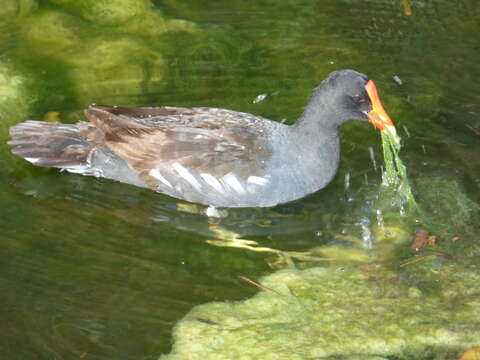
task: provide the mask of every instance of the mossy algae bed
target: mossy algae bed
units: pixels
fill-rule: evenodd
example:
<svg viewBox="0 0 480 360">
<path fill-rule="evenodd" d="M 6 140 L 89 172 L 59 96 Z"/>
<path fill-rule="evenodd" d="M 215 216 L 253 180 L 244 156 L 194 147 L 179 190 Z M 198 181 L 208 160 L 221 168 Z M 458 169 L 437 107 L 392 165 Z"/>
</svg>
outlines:
<svg viewBox="0 0 480 360">
<path fill-rule="evenodd" d="M 385 268 L 381 273 L 373 274 L 352 268 L 313 268 L 305 270 L 281 270 L 262 279 L 261 284 L 282 294 L 262 290 L 253 298 L 240 302 L 211 303 L 195 307 L 174 329 L 174 346 L 171 354 L 159 358 L 164 360 L 203 359 L 419 359 L 454 359 L 466 349 L 480 342 L 480 306 L 478 285 L 480 278 L 478 265 L 467 266 L 452 262 L 439 271 L 435 269 L 432 263 L 412 265 L 407 273 L 399 276 Z M 406 280 L 413 272 L 421 272 L 438 286 L 434 289 L 409 284 Z"/>
</svg>

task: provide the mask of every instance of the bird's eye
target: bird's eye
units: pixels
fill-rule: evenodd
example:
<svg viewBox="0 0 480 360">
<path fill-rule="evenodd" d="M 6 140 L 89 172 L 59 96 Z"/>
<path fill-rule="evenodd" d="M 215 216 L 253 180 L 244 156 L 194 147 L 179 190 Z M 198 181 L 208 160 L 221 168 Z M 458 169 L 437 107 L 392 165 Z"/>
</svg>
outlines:
<svg viewBox="0 0 480 360">
<path fill-rule="evenodd" d="M 352 101 L 356 103 L 361 103 L 366 101 L 366 98 L 362 96 L 358 95 L 354 95 L 356 96 L 351 96 Z"/>
</svg>

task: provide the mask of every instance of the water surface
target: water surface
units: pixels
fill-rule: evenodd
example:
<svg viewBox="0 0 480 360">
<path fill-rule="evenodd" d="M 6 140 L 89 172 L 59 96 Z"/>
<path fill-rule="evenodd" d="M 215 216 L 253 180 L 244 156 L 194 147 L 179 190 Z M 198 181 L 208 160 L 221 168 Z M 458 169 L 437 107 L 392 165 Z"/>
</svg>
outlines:
<svg viewBox="0 0 480 360">
<path fill-rule="evenodd" d="M 256 278 L 278 265 L 274 253 L 211 244 L 213 239 L 242 239 L 255 240 L 259 247 L 294 252 L 335 245 L 371 256 L 379 242 L 378 229 L 389 226 L 403 231 L 397 246 L 409 241 L 417 228 L 426 228 L 447 245 L 456 236 L 467 253 L 479 255 L 478 214 L 480 179 L 479 144 L 480 130 L 478 1 L 412 1 L 412 16 L 406 16 L 401 1 L 264 1 L 196 2 L 154 1 L 128 2 L 109 10 L 93 8 L 91 1 L 11 1 L 0 12 L 0 205 L 3 211 L 0 220 L 0 318 L 0 349 L 8 359 L 154 359 L 171 348 L 171 327 L 194 305 L 210 301 L 242 299 L 257 291 L 237 277 L 241 275 Z M 83 119 L 81 111 L 91 103 L 139 106 L 214 106 L 254 113 L 291 124 L 300 114 L 311 91 L 331 71 L 351 67 L 374 78 L 386 108 L 397 125 L 404 142 L 402 154 L 422 213 L 402 215 L 395 195 L 384 196 L 381 189 L 381 147 L 379 134 L 366 123 L 347 123 L 342 129 L 342 165 L 336 178 L 327 188 L 302 200 L 269 209 L 236 209 L 220 222 L 224 235 L 212 232 L 207 218 L 166 196 L 111 181 L 40 169 L 10 155 L 6 144 L 9 126 L 26 119 L 50 119 L 71 122 Z M 266 94 L 264 101 L 255 101 L 260 94 Z M 335 264 L 335 259 L 326 257 L 326 263 Z"/>
</svg>

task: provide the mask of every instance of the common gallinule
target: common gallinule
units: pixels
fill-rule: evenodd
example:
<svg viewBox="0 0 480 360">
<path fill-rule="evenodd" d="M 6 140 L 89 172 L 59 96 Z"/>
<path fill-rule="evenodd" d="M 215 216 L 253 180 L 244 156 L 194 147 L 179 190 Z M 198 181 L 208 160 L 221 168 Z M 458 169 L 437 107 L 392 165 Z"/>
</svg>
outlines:
<svg viewBox="0 0 480 360">
<path fill-rule="evenodd" d="M 54 167 L 74 173 L 102 177 L 147 188 L 187 201 L 220 207 L 267 207 L 301 198 L 326 186 L 333 178 L 338 168 L 340 152 L 339 126 L 349 120 L 368 120 L 381 130 L 393 124 L 381 105 L 374 83 L 365 75 L 352 70 L 341 70 L 332 73 L 315 89 L 300 119 L 290 126 L 251 114 L 216 108 L 150 107 L 138 108 L 92 105 L 84 112 L 90 121 L 68 124 L 28 121 L 15 125 L 10 129 L 12 152 L 37 166 Z"/>
</svg>

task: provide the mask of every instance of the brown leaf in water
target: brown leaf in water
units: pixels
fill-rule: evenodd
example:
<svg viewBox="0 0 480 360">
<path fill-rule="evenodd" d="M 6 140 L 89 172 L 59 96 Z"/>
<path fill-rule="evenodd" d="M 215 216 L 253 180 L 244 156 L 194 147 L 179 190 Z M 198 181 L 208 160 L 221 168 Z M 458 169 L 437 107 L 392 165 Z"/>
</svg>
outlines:
<svg viewBox="0 0 480 360">
<path fill-rule="evenodd" d="M 480 360 L 480 347 L 473 347 L 468 350 L 461 356 L 459 360 Z"/>
<path fill-rule="evenodd" d="M 429 235 L 427 241 L 427 245 L 428 245 L 432 246 L 436 244 L 437 238 L 436 240 L 436 236 L 432 235 Z"/>
<path fill-rule="evenodd" d="M 419 229 L 421 230 L 416 231 L 415 236 L 410 247 L 413 250 L 417 251 L 422 248 L 428 245 L 435 245 L 437 240 L 435 235 L 430 235 L 428 231 L 423 229 Z"/>
<path fill-rule="evenodd" d="M 412 10 L 408 0 L 402 0 L 402 3 L 404 11 L 404 15 L 407 16 L 411 16 L 412 14 Z"/>
</svg>

